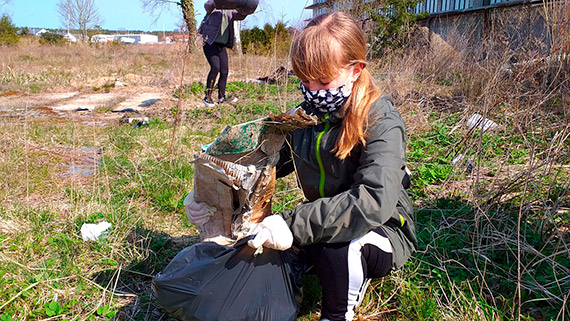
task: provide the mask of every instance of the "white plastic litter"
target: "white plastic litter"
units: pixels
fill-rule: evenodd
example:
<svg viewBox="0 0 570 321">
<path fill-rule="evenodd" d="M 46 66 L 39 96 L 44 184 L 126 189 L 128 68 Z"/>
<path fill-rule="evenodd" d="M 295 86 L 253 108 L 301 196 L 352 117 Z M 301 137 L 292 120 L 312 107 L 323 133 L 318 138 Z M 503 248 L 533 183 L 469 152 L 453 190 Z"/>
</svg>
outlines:
<svg viewBox="0 0 570 321">
<path fill-rule="evenodd" d="M 476 128 L 485 131 L 489 129 L 495 129 L 498 125 L 494 122 L 491 120 L 485 118 L 481 115 L 475 112 L 467 122 L 467 126 L 471 128 Z"/>
<path fill-rule="evenodd" d="M 81 229 L 81 233 L 83 241 L 96 241 L 103 235 L 105 231 L 112 227 L 112 224 L 108 222 L 104 221 L 97 224 L 92 224 L 86 223 L 82 225 Z"/>
<path fill-rule="evenodd" d="M 452 161 L 452 165 L 455 166 L 464 158 L 464 155 L 462 154 L 458 154 Z"/>
</svg>

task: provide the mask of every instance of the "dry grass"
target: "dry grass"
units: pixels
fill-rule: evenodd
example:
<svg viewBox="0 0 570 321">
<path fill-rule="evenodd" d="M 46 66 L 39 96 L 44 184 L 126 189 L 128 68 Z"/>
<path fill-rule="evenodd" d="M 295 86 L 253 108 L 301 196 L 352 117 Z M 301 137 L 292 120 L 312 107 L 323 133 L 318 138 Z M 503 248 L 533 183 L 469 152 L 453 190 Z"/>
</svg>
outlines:
<svg viewBox="0 0 570 321">
<path fill-rule="evenodd" d="M 450 47 L 418 48 L 371 62 L 369 67 L 385 91 L 392 94 L 408 126 L 408 149 L 415 185 L 427 179 L 420 165 L 432 164 L 451 169 L 449 176 L 411 191 L 419 212 L 418 229 L 423 247 L 407 269 L 375 284 L 359 313 L 367 320 L 495 320 L 515 318 L 520 308 L 526 314 L 538 314 L 537 307 L 564 307 L 567 303 L 570 285 L 568 261 L 569 187 L 570 86 L 565 65 L 526 51 L 515 64 L 500 56 L 480 62 L 471 59 L 465 35 L 456 34 Z M 283 90 L 272 96 L 265 94 L 245 100 L 244 105 L 208 112 L 201 107 L 198 96 L 184 97 L 180 106 L 183 112 L 176 137 L 173 141 L 172 128 L 176 98 L 165 99 L 148 114 L 160 120 L 142 131 L 118 125 L 117 118 L 105 118 L 108 106 L 90 115 L 3 117 L 0 121 L 0 258 L 5 273 L 0 287 L 5 293 L 0 312 L 31 319 L 47 318 L 46 303 L 61 302 L 63 317 L 109 319 L 99 308 L 107 306 L 115 310 L 119 319 L 141 318 L 156 320 L 166 318 L 151 300 L 150 279 L 180 249 L 195 242 L 196 229 L 186 223 L 179 203 L 192 187 L 190 160 L 200 144 L 208 143 L 222 127 L 221 121 L 232 121 L 252 111 L 245 108 L 269 100 L 280 108 L 301 99 L 297 92 Z M 183 83 L 204 82 L 208 67 L 201 51 L 189 55 L 182 76 L 183 45 L 113 46 L 40 46 L 32 42 L 15 47 L 0 47 L 0 92 L 29 92 L 29 107 L 37 93 L 72 92 L 86 93 L 120 79 L 128 87 L 110 91 L 126 98 L 140 91 L 156 90 L 171 98 L 183 75 Z M 271 57 L 230 55 L 230 81 L 244 81 L 268 75 L 281 66 L 289 67 L 287 60 Z M 79 225 L 104 219 L 114 222 L 113 233 L 102 243 L 82 243 L 79 234 Z M 69 165 L 90 165 L 81 151 L 84 147 L 102 148 L 101 166 L 93 177 L 63 176 Z M 292 206 L 300 197 L 292 179 L 282 182 L 275 201 L 283 206 Z M 486 133 L 465 127 L 466 120 L 476 111 L 500 125 L 497 129 Z M 465 173 L 468 158 L 475 161 L 472 173 Z M 450 160 L 461 154 L 465 157 L 454 167 Z M 435 149 L 439 143 L 435 138 L 450 141 L 443 148 Z M 515 286 L 502 289 L 500 280 Z M 423 147 L 424 157 L 412 156 Z M 173 154 L 167 150 L 171 143 L 176 147 Z M 420 147 L 421 139 L 433 144 Z M 558 320 L 563 320 L 567 312 L 562 311 Z M 451 208 L 442 204 L 457 201 Z"/>
<path fill-rule="evenodd" d="M 4 91 L 16 90 L 33 92 L 89 89 L 113 83 L 117 78 L 134 86 L 149 86 L 173 89 L 180 81 L 180 68 L 185 48 L 185 44 L 127 46 L 123 45 L 90 45 L 79 43 L 57 46 L 46 45 L 42 46 L 33 41 L 13 47 L 1 47 L 0 52 L 3 58 L 0 68 L 0 87 Z M 270 73 L 282 65 L 287 65 L 287 60 L 261 56 L 254 57 L 239 55 L 235 53 L 230 56 L 231 73 L 229 81 L 236 80 L 255 79 Z M 185 82 L 202 81 L 209 69 L 203 54 L 199 49 L 188 56 L 189 67 L 184 74 Z"/>
<path fill-rule="evenodd" d="M 40 46 L 34 43 L 25 43 L 15 47 L 1 47 L 0 88 L 5 104 L 0 104 L 0 172 L 2 176 L 0 198 L 0 239 L 2 279 L 0 286 L 4 293 L 0 308 L 1 318 L 50 318 L 49 306 L 57 304 L 59 317 L 110 319 L 101 307 L 108 307 L 122 319 L 142 314 L 148 319 L 164 318 L 163 313 L 147 298 L 151 295 L 150 280 L 179 250 L 197 241 L 195 228 L 187 223 L 181 210 L 181 201 L 192 186 L 190 161 L 201 144 L 208 143 L 223 127 L 219 122 L 230 115 L 209 114 L 202 110 L 201 98 L 192 95 L 181 100 L 182 119 L 173 154 L 164 149 L 173 139 L 171 124 L 175 114 L 176 100 L 173 96 L 182 76 L 182 83 L 204 82 L 208 69 L 203 53 L 198 52 L 185 56 L 183 45 L 123 46 L 90 46 L 79 44 L 60 46 Z M 147 129 L 133 130 L 131 125 L 120 126 L 118 117 L 111 117 L 110 109 L 124 99 L 146 91 L 161 92 L 166 98 L 153 105 L 144 115 L 156 121 Z M 283 62 L 270 57 L 253 57 L 230 55 L 230 81 L 243 81 L 267 75 Z M 56 92 L 117 96 L 91 113 L 68 112 L 54 113 L 49 107 L 73 98 L 55 98 L 49 95 Z M 101 220 L 113 222 L 113 231 L 105 241 L 96 244 L 82 243 L 79 228 L 83 222 L 97 222 Z M 95 164 L 95 175 L 68 174 L 70 169 L 89 170 Z M 118 80 L 124 82 L 127 87 L 110 87 L 106 95 L 102 89 Z M 288 94 L 284 91 L 271 99 L 284 104 Z M 187 66 L 183 76 L 180 68 L 185 57 Z M 238 117 L 251 117 L 251 111 L 243 111 Z M 224 113 L 233 113 L 236 107 L 228 106 Z M 267 94 L 262 94 L 253 101 L 263 101 Z"/>
<path fill-rule="evenodd" d="M 412 135 L 433 131 L 435 126 L 448 123 L 447 137 L 461 137 L 448 147 L 444 156 L 449 160 L 459 155 L 464 155 L 445 181 L 425 187 L 426 198 L 417 203 L 421 208 L 442 213 L 442 222 L 432 234 L 422 257 L 451 280 L 456 273 L 455 269 L 471 271 L 480 278 L 472 280 L 482 292 L 474 294 L 474 300 L 482 296 L 494 306 L 511 306 L 510 318 L 517 318 L 519 309 L 538 317 L 541 309 L 527 302 L 529 297 L 540 298 L 556 309 L 561 309 L 556 319 L 563 320 L 568 312 L 562 308 L 566 305 L 570 288 L 569 241 L 567 229 L 570 200 L 567 165 L 570 160 L 570 70 L 564 59 L 556 53 L 548 57 L 530 49 L 517 52 L 517 63 L 511 63 L 509 54 L 498 55 L 479 62 L 472 58 L 480 56 L 460 42 L 454 51 L 433 47 L 429 50 L 418 48 L 386 64 L 390 76 L 384 86 L 394 95 Z M 439 306 L 453 313 L 441 319 L 500 319 L 501 315 L 487 312 L 477 317 L 472 309 L 460 310 L 463 293 L 458 294 L 453 286 L 442 290 L 444 294 L 437 296 Z M 465 122 L 475 112 L 496 122 L 499 128 L 484 133 L 466 127 Z M 467 230 L 470 246 L 457 249 L 455 253 L 443 246 L 452 235 L 463 238 Z M 502 283 L 514 285 L 512 302 L 497 296 L 497 289 L 506 288 Z M 439 208 L 442 200 L 461 200 L 465 208 Z M 475 165 L 471 174 L 465 175 L 466 159 L 473 159 Z M 412 163 L 412 169 L 430 161 L 422 158 L 420 163 Z M 422 174 L 416 172 L 416 179 L 422 179 Z M 500 46 L 509 46 L 501 41 Z"/>
</svg>

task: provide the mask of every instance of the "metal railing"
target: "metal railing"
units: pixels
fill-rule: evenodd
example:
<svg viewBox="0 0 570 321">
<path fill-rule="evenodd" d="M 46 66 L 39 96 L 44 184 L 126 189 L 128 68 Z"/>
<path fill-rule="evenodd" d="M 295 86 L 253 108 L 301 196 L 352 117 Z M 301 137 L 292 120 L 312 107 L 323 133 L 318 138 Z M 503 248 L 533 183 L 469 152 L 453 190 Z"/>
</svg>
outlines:
<svg viewBox="0 0 570 321">
<path fill-rule="evenodd" d="M 417 4 L 416 8 L 414 10 L 416 14 L 424 13 L 433 14 L 467 10 L 476 9 L 494 6 L 502 4 L 513 3 L 521 3 L 525 0 L 424 0 Z"/>
<path fill-rule="evenodd" d="M 533 0 L 423 0 L 417 4 L 414 10 L 414 13 L 418 14 L 422 13 L 435 14 L 459 11 L 473 10 L 505 4 L 529 2 Z M 326 6 L 327 0 L 313 0 L 313 3 L 308 8 L 315 10 L 321 13 L 332 11 L 341 10 L 341 4 L 346 7 L 351 1 L 343 2 L 331 2 L 332 6 Z"/>
</svg>

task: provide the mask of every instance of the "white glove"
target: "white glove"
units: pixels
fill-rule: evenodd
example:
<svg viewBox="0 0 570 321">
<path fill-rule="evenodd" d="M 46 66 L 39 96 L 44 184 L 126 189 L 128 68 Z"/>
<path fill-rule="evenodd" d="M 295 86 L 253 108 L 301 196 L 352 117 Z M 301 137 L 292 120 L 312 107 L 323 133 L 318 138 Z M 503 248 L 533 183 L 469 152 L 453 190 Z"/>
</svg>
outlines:
<svg viewBox="0 0 570 321">
<path fill-rule="evenodd" d="M 191 224 L 198 226 L 201 226 L 208 222 L 210 217 L 216 210 L 216 209 L 206 205 L 206 203 L 199 203 L 194 200 L 194 191 L 191 191 L 185 198 L 183 203 L 185 207 L 185 212 Z"/>
<path fill-rule="evenodd" d="M 286 250 L 291 247 L 293 240 L 293 236 L 288 226 L 281 215 L 272 215 L 267 217 L 253 229 L 251 235 L 258 233 L 254 238 L 248 241 L 249 246 L 257 249 L 262 246 L 276 250 Z"/>
</svg>

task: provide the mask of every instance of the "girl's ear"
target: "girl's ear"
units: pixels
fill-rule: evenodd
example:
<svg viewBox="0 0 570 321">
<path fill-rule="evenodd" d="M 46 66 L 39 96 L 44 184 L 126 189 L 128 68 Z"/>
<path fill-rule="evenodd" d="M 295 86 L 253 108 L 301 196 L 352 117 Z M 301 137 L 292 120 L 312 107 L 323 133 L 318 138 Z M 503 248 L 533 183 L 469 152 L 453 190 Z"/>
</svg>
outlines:
<svg viewBox="0 0 570 321">
<path fill-rule="evenodd" d="M 364 64 L 360 63 L 356 63 L 353 68 L 351 78 L 352 76 L 352 82 L 355 82 L 359 77 L 361 73 L 364 68 Z"/>
</svg>

